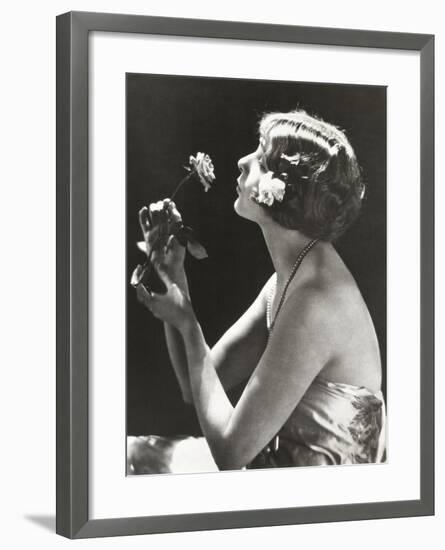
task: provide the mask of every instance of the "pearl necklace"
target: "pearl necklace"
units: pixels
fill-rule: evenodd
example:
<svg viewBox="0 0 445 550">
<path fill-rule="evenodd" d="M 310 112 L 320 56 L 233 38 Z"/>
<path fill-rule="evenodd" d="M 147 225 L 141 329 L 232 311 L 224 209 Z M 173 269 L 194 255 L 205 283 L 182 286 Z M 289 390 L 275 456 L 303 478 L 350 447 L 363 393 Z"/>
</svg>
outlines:
<svg viewBox="0 0 445 550">
<path fill-rule="evenodd" d="M 267 323 L 269 327 L 269 337 L 274 327 L 277 317 L 284 302 L 288 288 L 296 273 L 303 260 L 307 254 L 318 241 L 318 239 L 314 239 L 309 242 L 303 249 L 298 256 L 293 266 L 290 274 L 287 280 L 280 298 L 275 315 L 272 321 L 271 315 L 272 303 L 272 295 L 276 287 L 276 278 L 275 280 L 275 284 L 271 287 L 267 301 L 266 313 L 267 315 Z"/>
</svg>

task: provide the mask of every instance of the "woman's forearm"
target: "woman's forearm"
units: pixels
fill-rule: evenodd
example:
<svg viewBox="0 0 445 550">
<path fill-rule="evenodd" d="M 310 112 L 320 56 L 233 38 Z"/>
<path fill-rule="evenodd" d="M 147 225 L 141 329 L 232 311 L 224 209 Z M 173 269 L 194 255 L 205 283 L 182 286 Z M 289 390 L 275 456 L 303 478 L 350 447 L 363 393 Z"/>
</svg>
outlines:
<svg viewBox="0 0 445 550">
<path fill-rule="evenodd" d="M 180 387 L 183 399 L 186 403 L 193 404 L 193 399 L 189 379 L 187 360 L 183 339 L 179 331 L 175 327 L 168 323 L 164 322 L 164 331 L 169 355 L 174 371 Z M 189 299 L 190 296 L 187 277 L 184 269 L 180 269 L 175 273 L 173 278 L 175 282 Z"/>
<path fill-rule="evenodd" d="M 210 350 L 206 343 L 199 322 L 194 318 L 180 328 L 184 342 L 188 366 L 190 385 L 194 403 L 202 430 L 208 442 L 214 458 L 219 467 L 223 469 L 227 467 L 227 452 L 228 442 L 226 438 L 227 430 L 234 409 L 223 387 L 213 364 Z"/>
<path fill-rule="evenodd" d="M 193 399 L 189 379 L 187 360 L 184 343 L 180 332 L 174 327 L 168 323 L 164 323 L 164 331 L 169 355 L 174 371 L 180 387 L 183 399 L 186 403 L 193 404 Z"/>
</svg>

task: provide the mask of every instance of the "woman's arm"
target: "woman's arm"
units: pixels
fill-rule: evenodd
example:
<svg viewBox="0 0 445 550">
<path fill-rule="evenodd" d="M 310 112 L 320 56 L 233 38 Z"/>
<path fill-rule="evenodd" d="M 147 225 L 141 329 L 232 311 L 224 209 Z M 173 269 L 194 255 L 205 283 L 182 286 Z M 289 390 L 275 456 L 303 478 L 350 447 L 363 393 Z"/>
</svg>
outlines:
<svg viewBox="0 0 445 550">
<path fill-rule="evenodd" d="M 269 291 L 270 279 L 246 312 L 224 334 L 210 351 L 214 367 L 223 386 L 226 391 L 249 378 L 259 361 L 266 345 L 268 336 L 266 322 L 266 302 Z M 187 357 L 183 338 L 179 330 L 169 323 L 164 322 L 164 329 L 169 356 L 180 387 L 183 399 L 188 404 L 193 404 L 193 397 L 190 386 Z M 190 299 L 185 271 L 182 275 L 178 272 L 170 278 Z M 138 289 L 138 298 L 143 302 L 142 289 Z"/>
<path fill-rule="evenodd" d="M 190 385 L 187 360 L 183 338 L 177 328 L 169 323 L 164 322 L 164 330 L 168 352 L 175 374 L 179 384 L 184 402 L 188 404 L 193 404 L 193 398 Z M 190 298 L 188 283 L 184 269 L 177 270 L 173 279 L 189 300 Z"/>
<path fill-rule="evenodd" d="M 212 362 L 225 389 L 231 389 L 251 376 L 263 353 L 267 343 L 268 335 L 266 320 L 267 298 L 270 291 L 271 277 L 263 287 L 254 301 L 244 313 L 223 335 L 211 349 Z"/>
<path fill-rule="evenodd" d="M 266 305 L 270 282 L 269 281 L 249 308 L 221 338 L 212 349 L 212 361 L 223 385 L 226 390 L 234 387 L 251 375 L 261 356 L 267 341 L 266 312 Z M 185 294 L 189 299 L 189 291 L 187 279 L 184 268 L 185 248 L 174 238 L 167 248 L 161 247 L 152 251 L 151 258 L 158 271 L 164 272 Z M 151 204 L 149 208 L 143 207 L 139 213 L 140 224 L 146 245 L 146 251 L 148 256 L 159 234 L 159 229 L 162 224 L 166 224 L 168 217 L 180 221 L 181 217 L 173 201 L 166 200 Z M 180 387 L 183 398 L 186 403 L 193 403 L 190 387 L 187 360 L 183 339 L 179 332 L 173 325 L 164 322 L 164 329 L 169 356 Z M 137 293 L 139 300 L 144 301 L 141 287 Z"/>
<path fill-rule="evenodd" d="M 255 300 L 242 316 L 230 327 L 209 351 L 215 369 L 225 391 L 230 390 L 249 378 L 257 365 L 264 351 L 268 338 L 268 332 L 266 324 L 267 297 L 270 291 L 272 276 L 264 286 Z M 167 344 L 170 358 L 181 388 L 184 401 L 190 404 L 194 403 L 190 385 L 186 352 L 184 342 L 180 332 L 172 325 L 164 323 Z M 173 279 L 181 289 L 185 289 L 186 295 L 190 299 L 186 278 L 184 273 L 184 283 L 177 276 Z"/>
<path fill-rule="evenodd" d="M 168 352 L 172 366 L 179 384 L 183 400 L 186 404 L 193 404 L 193 398 L 190 386 L 187 361 L 183 339 L 179 331 L 174 327 L 167 323 L 164 323 L 164 330 Z"/>
<path fill-rule="evenodd" d="M 155 246 L 159 238 L 161 225 L 165 227 L 173 221 L 180 222 L 181 216 L 173 202 L 169 198 L 165 200 L 150 204 L 149 208 L 143 207 L 139 213 L 139 221 L 145 243 L 147 256 L 151 257 L 151 261 L 158 271 L 166 273 L 171 280 L 175 281 L 185 294 L 189 297 L 189 289 L 186 274 L 184 269 L 185 249 L 175 237 L 169 241 L 169 246 Z M 183 340 L 178 330 L 171 324 L 164 322 L 164 329 L 168 352 L 184 401 L 189 404 L 193 402 L 190 388 L 187 362 Z M 138 300 L 143 301 L 142 284 L 137 289 Z"/>
<path fill-rule="evenodd" d="M 154 315 L 175 324 L 184 340 L 189 369 L 190 383 L 194 402 L 202 429 L 219 469 L 237 469 L 245 466 L 268 444 L 285 422 L 329 357 L 332 338 L 329 337 L 329 325 L 326 321 L 330 314 L 326 307 L 320 308 L 316 293 L 310 291 L 299 294 L 290 295 L 282 308 L 273 333 L 236 407 L 232 406 L 218 376 L 210 351 L 190 304 L 177 286 L 167 283 L 168 293 L 162 296 L 156 295 L 148 298 L 149 306 Z"/>
</svg>

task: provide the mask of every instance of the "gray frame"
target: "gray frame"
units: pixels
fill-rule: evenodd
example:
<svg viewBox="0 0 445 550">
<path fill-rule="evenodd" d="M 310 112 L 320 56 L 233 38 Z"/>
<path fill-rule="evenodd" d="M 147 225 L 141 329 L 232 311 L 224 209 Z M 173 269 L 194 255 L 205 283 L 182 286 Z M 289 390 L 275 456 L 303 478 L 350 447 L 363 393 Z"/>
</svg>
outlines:
<svg viewBox="0 0 445 550">
<path fill-rule="evenodd" d="M 57 439 L 56 532 L 66 537 L 76 538 L 248 527 L 430 515 L 434 515 L 434 35 L 428 35 L 216 21 L 98 13 L 70 12 L 57 17 L 57 315 L 57 387 L 56 428 Z M 313 44 L 410 50 L 420 52 L 421 76 L 421 325 L 421 462 L 421 498 L 417 500 L 211 513 L 90 520 L 88 510 L 89 473 L 88 466 L 88 146 L 88 37 L 90 31 L 98 31 Z"/>
</svg>

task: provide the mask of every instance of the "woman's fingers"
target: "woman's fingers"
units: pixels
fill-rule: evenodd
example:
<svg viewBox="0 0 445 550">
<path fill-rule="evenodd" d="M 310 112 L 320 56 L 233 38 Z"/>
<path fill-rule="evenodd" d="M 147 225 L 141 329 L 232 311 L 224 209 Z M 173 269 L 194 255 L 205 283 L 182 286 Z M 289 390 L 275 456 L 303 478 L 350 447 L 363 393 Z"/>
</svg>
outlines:
<svg viewBox="0 0 445 550">
<path fill-rule="evenodd" d="M 174 202 L 167 198 L 150 204 L 148 208 L 144 206 L 139 212 L 139 216 L 141 227 L 145 230 L 150 229 L 163 222 L 178 222 L 182 221 L 181 215 L 177 209 Z"/>
<path fill-rule="evenodd" d="M 158 221 L 159 217 L 157 212 L 158 208 L 157 209 L 156 203 L 151 203 L 149 206 L 149 215 L 152 228 L 157 226 Z"/>
<path fill-rule="evenodd" d="M 175 235 L 171 235 L 167 241 L 166 250 L 166 261 L 174 265 L 182 265 L 184 261 L 185 257 L 186 249 L 179 241 Z"/>
<path fill-rule="evenodd" d="M 141 282 L 142 266 L 137 266 L 133 273 L 131 281 L 132 285 L 136 288 L 137 297 L 140 302 L 144 303 L 147 307 L 151 308 L 150 306 L 156 298 L 162 296 L 152 292 L 149 292 Z M 163 265 L 155 261 L 153 263 L 156 270 L 161 280 L 164 284 L 168 290 L 172 284 L 172 280 L 165 269 Z"/>
<path fill-rule="evenodd" d="M 171 251 L 173 251 L 175 245 L 175 241 L 177 241 L 177 238 L 176 240 L 175 235 L 170 235 L 167 241 L 165 249 L 167 254 Z"/>
<path fill-rule="evenodd" d="M 149 205 L 149 213 L 151 221 L 152 226 L 158 225 L 167 219 L 164 207 L 164 201 L 159 201 Z"/>
<path fill-rule="evenodd" d="M 146 245 L 146 252 L 154 261 L 158 255 L 161 262 L 166 254 L 170 253 L 169 257 L 174 260 L 177 254 L 182 252 L 179 248 L 179 243 L 176 239 L 172 239 L 172 234 L 182 222 L 182 218 L 174 202 L 168 198 L 150 204 L 148 208 L 144 206 L 139 213 L 139 217 L 141 228 L 143 232 Z"/>
<path fill-rule="evenodd" d="M 145 205 L 139 212 L 139 219 L 142 230 L 146 231 L 150 229 L 163 221 L 182 221 L 181 216 L 174 202 L 167 198 L 150 204 L 148 208 Z"/>
<path fill-rule="evenodd" d="M 152 292 L 147 291 L 143 284 L 139 284 L 136 289 L 137 295 L 138 300 L 156 317 L 160 318 L 160 314 L 159 307 L 163 308 L 162 307 L 162 300 L 163 296 Z"/>
<path fill-rule="evenodd" d="M 137 287 L 141 281 L 143 273 L 143 267 L 140 265 L 138 265 L 133 272 L 131 278 L 130 283 L 133 287 Z"/>
<path fill-rule="evenodd" d="M 151 306 L 154 298 L 150 292 L 148 292 L 143 284 L 139 284 L 136 288 L 136 292 L 138 300 L 142 303 L 149 309 L 151 310 Z"/>
<path fill-rule="evenodd" d="M 144 236 L 150 230 L 151 226 L 149 216 L 149 211 L 148 209 L 145 205 L 139 212 L 139 222 Z"/>
<path fill-rule="evenodd" d="M 182 221 L 182 217 L 175 204 L 173 201 L 169 201 L 168 205 L 168 209 L 171 221 L 174 223 L 181 223 Z"/>
<path fill-rule="evenodd" d="M 156 241 L 157 242 L 160 233 L 160 229 L 159 225 L 155 225 L 150 231 L 146 239 L 147 243 L 149 245 L 150 249 Z"/>
</svg>

